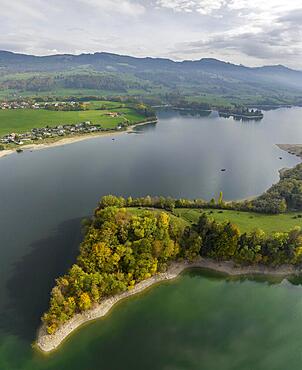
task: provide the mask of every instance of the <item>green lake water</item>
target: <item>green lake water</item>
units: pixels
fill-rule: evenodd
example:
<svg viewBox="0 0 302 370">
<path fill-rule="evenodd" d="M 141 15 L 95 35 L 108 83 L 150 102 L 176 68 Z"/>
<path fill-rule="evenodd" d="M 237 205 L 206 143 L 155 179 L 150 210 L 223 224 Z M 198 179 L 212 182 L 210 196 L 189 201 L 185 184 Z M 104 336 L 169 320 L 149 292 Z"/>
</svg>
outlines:
<svg viewBox="0 0 302 370">
<path fill-rule="evenodd" d="M 175 281 L 161 284 L 140 295 L 119 303 L 107 317 L 87 325 L 76 332 L 55 353 L 45 356 L 31 348 L 43 311 L 47 308 L 50 290 L 56 277 L 65 272 L 74 260 L 81 240 L 80 224 L 81 218 L 89 215 L 102 195 L 110 193 L 137 196 L 149 194 L 191 198 L 202 197 L 208 199 L 222 190 L 226 199 L 242 198 L 261 193 L 278 179 L 278 168 L 295 166 L 299 159 L 278 149 L 274 144 L 302 142 L 302 108 L 267 111 L 262 122 L 242 122 L 215 116 L 185 115 L 169 111 L 160 113 L 158 124 L 141 127 L 139 133 L 116 136 L 115 142 L 108 136 L 52 149 L 11 155 L 0 160 L 0 370 L 121 370 L 158 370 L 194 369 L 217 370 L 301 370 L 302 316 L 302 288 L 299 281 L 274 281 L 263 279 L 230 279 L 207 272 L 187 272 Z"/>
<path fill-rule="evenodd" d="M 196 270 L 187 272 L 174 282 L 164 283 L 150 289 L 144 293 L 120 303 L 112 311 L 110 316 L 88 324 L 69 338 L 55 354 L 45 356 L 34 352 L 23 343 L 12 337 L 7 347 L 2 349 L 3 369 L 24 369 L 28 370 L 59 369 L 113 369 L 162 369 L 235 370 L 300 369 L 302 358 L 300 347 L 302 336 L 302 288 L 285 281 L 281 282 L 275 281 L 236 279 L 228 279 L 215 274 Z"/>
</svg>

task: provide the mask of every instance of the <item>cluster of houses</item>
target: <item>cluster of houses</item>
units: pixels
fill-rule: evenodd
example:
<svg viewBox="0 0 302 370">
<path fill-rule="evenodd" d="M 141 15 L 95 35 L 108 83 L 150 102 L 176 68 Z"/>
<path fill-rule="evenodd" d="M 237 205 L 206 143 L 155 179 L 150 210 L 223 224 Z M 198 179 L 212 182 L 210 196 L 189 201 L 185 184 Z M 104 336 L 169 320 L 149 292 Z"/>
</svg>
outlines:
<svg viewBox="0 0 302 370">
<path fill-rule="evenodd" d="M 72 101 L 70 102 L 43 102 L 19 101 L 10 101 L 8 102 L 0 102 L 0 109 L 4 110 L 9 109 L 40 109 L 61 110 L 83 110 L 83 107 L 81 103 L 76 102 Z"/>
<path fill-rule="evenodd" d="M 0 102 L 0 109 L 4 110 L 9 109 L 40 109 L 40 105 L 39 103 L 35 103 L 24 101 L 12 101 L 8 102 Z"/>
<path fill-rule="evenodd" d="M 31 131 L 19 134 L 13 133 L 4 136 L 0 139 L 0 143 L 5 144 L 14 144 L 21 145 L 26 142 L 46 139 L 49 138 L 55 138 L 59 137 L 72 135 L 77 134 L 85 134 L 98 132 L 103 130 L 100 125 L 96 125 L 91 123 L 90 121 L 80 123 L 76 124 L 71 124 L 59 125 L 55 127 L 51 127 L 35 128 L 31 129 Z M 117 129 L 121 129 L 123 127 L 118 125 Z"/>
<path fill-rule="evenodd" d="M 118 112 L 108 112 L 104 115 L 106 115 L 113 118 L 120 116 L 120 113 Z"/>
</svg>

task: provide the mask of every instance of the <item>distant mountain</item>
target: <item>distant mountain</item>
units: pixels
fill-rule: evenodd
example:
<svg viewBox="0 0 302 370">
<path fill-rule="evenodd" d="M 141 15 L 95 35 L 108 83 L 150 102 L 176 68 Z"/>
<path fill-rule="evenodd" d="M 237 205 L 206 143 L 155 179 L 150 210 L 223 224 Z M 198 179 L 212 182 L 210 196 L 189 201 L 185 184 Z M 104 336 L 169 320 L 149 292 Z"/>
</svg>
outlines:
<svg viewBox="0 0 302 370">
<path fill-rule="evenodd" d="M 281 65 L 258 67 L 248 67 L 225 62 L 216 59 L 208 58 L 193 61 L 189 60 L 178 62 L 162 58 L 140 58 L 103 52 L 91 54 L 72 55 L 68 54 L 45 56 L 37 56 L 13 53 L 6 51 L 0 51 L 0 76 L 3 82 L 6 75 L 23 72 L 47 72 L 52 74 L 80 74 L 82 79 L 81 87 L 85 88 L 83 73 L 92 72 L 110 76 L 112 86 L 118 84 L 122 81 L 123 91 L 132 88 L 147 89 L 154 86 L 179 92 L 183 94 L 195 95 L 201 93 L 228 96 L 226 97 L 256 95 L 273 97 L 277 95 L 299 95 L 302 101 L 302 72 L 291 69 Z M 66 87 L 66 76 L 61 86 Z M 112 79 L 119 78 L 118 82 L 112 83 Z M 77 87 L 74 77 L 72 81 Z M 10 84 L 4 86 L 10 89 Z M 68 81 L 67 86 L 72 87 Z M 63 77 L 59 76 L 56 81 Z M 49 80 L 47 85 L 51 86 Z"/>
<path fill-rule="evenodd" d="M 302 72 L 290 69 L 282 65 L 278 65 L 259 67 L 248 67 L 241 65 L 237 65 L 212 58 L 205 58 L 193 61 L 188 60 L 176 62 L 169 59 L 148 57 L 140 58 L 103 52 L 99 52 L 91 54 L 82 54 L 78 55 L 66 54 L 62 54 L 46 56 L 38 56 L 15 53 L 7 51 L 0 51 L 0 68 L 10 71 L 24 71 L 67 70 L 75 67 L 88 65 L 96 69 L 105 71 L 109 69 L 116 69 L 117 71 L 128 72 L 133 71 L 134 67 L 138 71 L 151 69 L 188 70 L 223 71 L 239 72 L 274 73 L 280 73 L 297 74 L 302 75 Z"/>
</svg>

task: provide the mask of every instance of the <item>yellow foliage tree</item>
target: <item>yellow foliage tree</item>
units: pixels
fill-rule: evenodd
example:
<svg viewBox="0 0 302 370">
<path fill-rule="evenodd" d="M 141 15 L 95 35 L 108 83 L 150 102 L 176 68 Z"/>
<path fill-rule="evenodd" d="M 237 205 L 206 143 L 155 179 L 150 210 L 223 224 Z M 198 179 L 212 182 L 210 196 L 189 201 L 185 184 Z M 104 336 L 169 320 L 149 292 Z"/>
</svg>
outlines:
<svg viewBox="0 0 302 370">
<path fill-rule="evenodd" d="M 80 297 L 78 307 L 79 305 L 80 310 L 85 311 L 83 310 L 88 310 L 91 306 L 91 301 L 90 297 L 88 293 L 85 292 L 81 294 Z"/>
</svg>

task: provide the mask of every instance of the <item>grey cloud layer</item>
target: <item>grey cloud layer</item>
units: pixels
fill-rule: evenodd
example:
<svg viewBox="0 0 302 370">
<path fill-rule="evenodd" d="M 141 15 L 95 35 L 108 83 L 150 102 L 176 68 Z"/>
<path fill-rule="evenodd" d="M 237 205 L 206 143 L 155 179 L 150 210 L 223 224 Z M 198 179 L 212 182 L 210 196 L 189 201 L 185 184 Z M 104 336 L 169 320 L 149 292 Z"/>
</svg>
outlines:
<svg viewBox="0 0 302 370">
<path fill-rule="evenodd" d="M 0 18 L 0 49 L 37 54 L 70 53 L 105 51 L 142 56 L 150 56 L 171 57 L 175 59 L 193 59 L 209 56 L 252 65 L 283 63 L 295 68 L 302 68 L 302 5 L 301 0 L 143 0 L 60 0 L 50 0 L 46 2 L 42 0 L 0 0 L 1 11 Z"/>
</svg>

